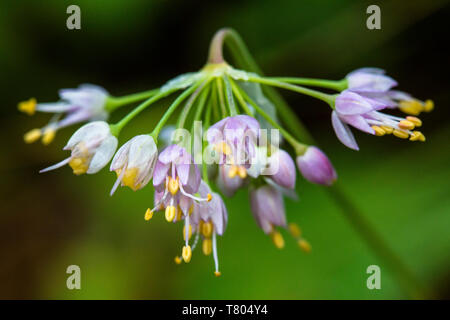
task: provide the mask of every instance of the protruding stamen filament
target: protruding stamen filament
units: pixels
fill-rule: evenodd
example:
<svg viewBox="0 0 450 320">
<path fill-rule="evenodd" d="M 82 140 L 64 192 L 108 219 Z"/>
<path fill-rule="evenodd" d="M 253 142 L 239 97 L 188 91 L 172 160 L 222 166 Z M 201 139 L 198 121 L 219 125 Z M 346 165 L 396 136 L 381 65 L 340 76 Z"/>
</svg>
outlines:
<svg viewBox="0 0 450 320">
<path fill-rule="evenodd" d="M 375 132 L 375 135 L 378 136 L 384 136 L 386 133 L 386 131 L 382 128 L 378 126 L 372 126 L 372 128 Z"/>
<path fill-rule="evenodd" d="M 415 126 L 413 122 L 406 120 L 402 120 L 398 123 L 398 127 L 401 129 L 407 130 L 411 130 L 414 129 Z"/>
<path fill-rule="evenodd" d="M 172 222 L 174 219 L 176 215 L 177 210 L 176 210 L 175 206 L 171 205 L 170 205 L 166 207 L 165 213 L 165 217 L 168 222 Z"/>
<path fill-rule="evenodd" d="M 212 244 L 213 256 L 215 264 L 215 274 L 216 276 L 220 276 L 221 274 L 219 270 L 219 265 L 217 249 L 216 233 L 214 230 L 212 237 Z"/>
<path fill-rule="evenodd" d="M 179 183 L 179 178 L 174 179 L 171 177 L 169 177 L 168 185 L 168 189 L 171 194 L 174 195 L 178 192 L 180 184 Z"/>
<path fill-rule="evenodd" d="M 309 253 L 311 250 L 311 246 L 308 241 L 302 238 L 298 240 L 298 244 L 301 250 L 307 253 Z"/>
<path fill-rule="evenodd" d="M 181 183 L 180 182 L 179 186 L 181 193 L 186 196 L 196 201 L 201 202 L 209 201 L 208 198 L 202 198 L 196 197 L 186 192 L 183 187 Z"/>
<path fill-rule="evenodd" d="M 31 98 L 31 99 L 19 103 L 18 106 L 18 110 L 22 112 L 29 114 L 27 115 L 32 115 L 35 113 L 36 109 L 37 102 L 35 98 Z"/>
<path fill-rule="evenodd" d="M 205 238 L 202 243 L 202 250 L 204 255 L 210 255 L 212 251 L 212 240 L 209 238 Z"/>
<path fill-rule="evenodd" d="M 190 246 L 188 245 L 189 246 L 184 246 L 182 250 L 182 257 L 185 263 L 189 263 L 191 259 L 192 255 L 192 251 Z"/>
<path fill-rule="evenodd" d="M 188 230 L 188 239 L 189 241 L 192 235 L 192 227 L 193 226 L 189 225 Z M 183 229 L 183 239 L 186 240 L 186 226 L 184 226 Z"/>
<path fill-rule="evenodd" d="M 70 163 L 71 159 L 70 157 L 56 164 L 44 169 L 40 170 L 39 173 L 42 173 L 57 169 L 69 163 Z"/>
<path fill-rule="evenodd" d="M 396 129 L 393 131 L 393 135 L 399 138 L 403 139 L 407 139 L 409 136 L 409 134 L 407 132 Z"/>
<path fill-rule="evenodd" d="M 149 208 L 148 208 L 145 213 L 144 219 L 147 221 L 151 219 L 152 219 L 153 215 L 153 211 Z"/>
<path fill-rule="evenodd" d="M 407 115 L 406 120 L 412 122 L 415 126 L 416 127 L 420 127 L 422 125 L 422 121 L 418 118 L 413 116 L 408 116 Z"/>
<path fill-rule="evenodd" d="M 273 242 L 275 246 L 279 249 L 280 249 L 284 248 L 285 242 L 284 244 L 284 240 L 282 236 L 278 231 L 274 230 L 270 235 Z"/>
<path fill-rule="evenodd" d="M 32 143 L 36 141 L 41 137 L 42 133 L 40 129 L 32 129 L 24 135 L 24 141 L 27 143 Z"/>
<path fill-rule="evenodd" d="M 213 227 L 212 222 L 208 221 L 203 223 L 201 231 L 202 231 L 203 236 L 208 238 L 212 236 L 211 235 L 213 231 Z"/>
</svg>

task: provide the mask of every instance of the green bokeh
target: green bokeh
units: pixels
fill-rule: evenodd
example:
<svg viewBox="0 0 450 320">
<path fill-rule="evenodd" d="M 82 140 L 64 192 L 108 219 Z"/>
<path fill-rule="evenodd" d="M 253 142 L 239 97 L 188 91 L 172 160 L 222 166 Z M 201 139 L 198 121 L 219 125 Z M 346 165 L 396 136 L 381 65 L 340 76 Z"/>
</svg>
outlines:
<svg viewBox="0 0 450 320">
<path fill-rule="evenodd" d="M 190 264 L 177 265 L 172 261 L 182 247 L 182 226 L 169 224 L 160 213 L 147 223 L 143 218 L 145 210 L 154 203 L 150 185 L 137 193 L 123 187 L 111 198 L 108 193 L 116 177 L 106 169 L 94 176 L 73 176 L 68 168 L 40 176 L 38 170 L 63 158 L 66 154 L 60 150 L 75 128 L 62 131 L 51 146 L 24 145 L 22 136 L 28 129 L 41 126 L 48 120 L 42 114 L 30 118 L 16 111 L 16 102 L 34 96 L 40 101 L 54 101 L 59 88 L 74 87 L 83 82 L 100 84 L 116 96 L 158 86 L 177 74 L 199 69 L 206 58 L 209 39 L 219 27 L 230 26 L 239 31 L 265 72 L 270 75 L 323 77 L 339 79 L 351 70 L 363 66 L 383 67 L 400 82 L 400 89 L 414 93 L 418 98 L 434 98 L 437 110 L 423 116 L 426 143 L 412 143 L 391 137 L 380 138 L 355 133 L 362 151 L 354 152 L 341 145 L 332 132 L 327 106 L 317 101 L 289 93 L 284 95 L 330 157 L 339 174 L 339 185 L 421 282 L 437 297 L 448 299 L 450 278 L 450 196 L 449 107 L 448 52 L 439 39 L 445 39 L 449 14 L 448 1 L 378 1 L 382 11 L 382 31 L 370 31 L 365 28 L 367 2 L 276 0 L 211 2 L 189 1 L 3 1 L 0 5 L 0 59 L 2 104 L 1 113 L 2 153 L 0 163 L 2 169 L 0 231 L 0 298 L 129 299 L 408 299 L 392 272 L 370 249 L 349 223 L 324 188 L 310 184 L 298 177 L 299 202 L 285 200 L 288 219 L 299 224 L 313 247 L 311 254 L 302 253 L 285 231 L 286 248 L 278 250 L 256 225 L 250 213 L 247 192 L 243 190 L 227 202 L 230 225 L 218 243 L 222 278 L 213 277 L 213 259 L 195 252 Z M 159 104 L 136 120 L 125 130 L 122 142 L 153 127 L 167 105 Z M 82 30 L 70 31 L 65 28 L 66 6 L 75 3 L 82 9 Z M 66 288 L 66 267 L 72 264 L 80 265 L 82 273 L 82 289 L 71 291 Z M 366 286 L 366 268 L 374 263 L 382 269 L 382 289 L 370 291 Z"/>
</svg>

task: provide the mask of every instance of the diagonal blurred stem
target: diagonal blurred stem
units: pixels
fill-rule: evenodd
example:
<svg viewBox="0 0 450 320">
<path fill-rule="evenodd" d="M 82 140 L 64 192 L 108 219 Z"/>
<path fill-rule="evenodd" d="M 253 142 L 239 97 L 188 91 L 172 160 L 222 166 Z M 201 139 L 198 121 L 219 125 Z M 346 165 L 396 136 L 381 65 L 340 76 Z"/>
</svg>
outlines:
<svg viewBox="0 0 450 320">
<path fill-rule="evenodd" d="M 396 277 L 400 285 L 411 298 L 419 299 L 421 298 L 430 297 L 418 281 L 415 276 L 392 249 L 387 244 L 371 224 L 347 196 L 342 191 L 337 184 L 332 187 L 326 188 L 329 195 L 341 209 L 342 213 L 356 231 L 377 256 L 383 262 L 389 267 Z M 219 56 L 223 60 L 222 51 L 223 44 L 227 46 L 236 64 L 247 71 L 251 71 L 263 76 L 262 71 L 256 63 L 239 34 L 233 29 L 225 28 L 218 31 L 213 39 L 211 49 L 215 43 L 214 50 L 209 51 L 215 54 L 220 51 Z M 314 141 L 311 135 L 301 122 L 296 115 L 274 88 L 264 86 L 263 89 L 267 97 L 274 102 L 280 115 L 288 129 L 296 135 L 301 140 L 308 143 L 313 143 Z"/>
</svg>

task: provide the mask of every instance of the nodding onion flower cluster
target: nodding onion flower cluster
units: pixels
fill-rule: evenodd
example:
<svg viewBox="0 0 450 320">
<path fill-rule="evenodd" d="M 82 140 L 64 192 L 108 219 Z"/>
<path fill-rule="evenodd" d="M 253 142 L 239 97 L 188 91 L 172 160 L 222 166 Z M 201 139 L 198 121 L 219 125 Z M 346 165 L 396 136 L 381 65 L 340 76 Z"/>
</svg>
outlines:
<svg viewBox="0 0 450 320">
<path fill-rule="evenodd" d="M 111 191 L 111 195 L 121 186 L 127 186 L 135 191 L 143 188 L 152 180 L 154 191 L 154 204 L 145 213 L 145 220 L 150 220 L 156 211 L 163 211 L 167 222 L 182 223 L 184 243 L 180 255 L 175 257 L 175 263 L 189 262 L 200 238 L 203 254 L 213 256 L 215 264 L 215 275 L 220 276 L 216 238 L 224 234 L 228 220 L 228 213 L 221 195 L 215 190 L 230 198 L 240 187 L 249 189 L 251 211 L 259 227 L 270 236 L 276 247 L 283 248 L 284 240 L 279 229 L 287 229 L 304 251 L 309 252 L 311 248 L 298 226 L 286 220 L 283 196 L 293 196 L 296 180 L 296 166 L 305 179 L 313 183 L 329 186 L 337 179 L 336 171 L 328 158 L 319 148 L 302 143 L 281 126 L 276 115 L 276 106 L 264 96 L 261 85 L 283 88 L 314 97 L 328 103 L 331 108 L 332 125 L 339 140 L 347 147 L 358 150 L 358 145 L 348 125 L 367 133 L 379 136 L 389 134 L 413 141 L 425 141 L 424 135 L 416 129 L 423 123 L 415 116 L 424 111 L 432 111 L 433 103 L 429 100 L 423 102 L 403 92 L 391 90 L 397 83 L 380 69 L 366 68 L 353 71 L 342 80 L 336 81 L 305 78 L 286 78 L 266 77 L 234 68 L 224 61 L 210 62 L 198 72 L 182 74 L 157 89 L 118 98 L 110 96 L 103 88 L 90 85 L 60 91 L 60 103 L 37 103 L 34 98 L 19 104 L 19 110 L 31 115 L 37 111 L 55 113 L 49 123 L 41 129 L 34 129 L 24 135 L 25 142 L 30 143 L 42 138 L 44 144 L 51 143 L 58 129 L 82 122 L 88 122 L 74 133 L 64 148 L 71 151 L 69 158 L 40 171 L 46 172 L 68 164 L 76 175 L 97 173 L 111 161 L 110 170 L 118 175 Z M 151 133 L 135 136 L 116 151 L 121 130 L 142 111 L 157 101 L 168 98 L 178 91 L 183 92 L 172 99 L 165 113 Z M 179 114 L 176 129 L 185 129 L 187 123 L 192 123 L 192 130 L 200 120 L 206 133 L 200 149 L 215 161 L 196 161 L 197 151 L 191 152 L 187 146 L 195 139 L 188 137 L 189 143 L 176 141 L 175 135 L 158 148 L 158 138 L 162 140 L 170 118 L 180 105 L 184 107 Z M 107 123 L 108 115 L 119 108 L 140 101 L 144 101 L 117 123 Z M 289 144 L 296 156 L 296 164 L 288 152 L 278 147 L 283 140 Z M 304 87 L 303 85 L 337 90 L 338 94 L 330 94 Z M 387 114 L 393 108 L 410 114 L 405 118 Z M 263 135 L 264 130 L 281 133 L 281 137 Z"/>
</svg>

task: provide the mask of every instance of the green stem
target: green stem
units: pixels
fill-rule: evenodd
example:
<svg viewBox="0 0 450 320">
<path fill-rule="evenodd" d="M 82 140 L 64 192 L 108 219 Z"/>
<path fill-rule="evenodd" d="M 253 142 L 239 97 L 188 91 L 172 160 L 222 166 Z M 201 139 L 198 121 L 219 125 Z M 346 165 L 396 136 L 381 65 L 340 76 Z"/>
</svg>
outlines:
<svg viewBox="0 0 450 320">
<path fill-rule="evenodd" d="M 194 117 L 193 124 L 192 122 L 191 132 L 194 132 L 194 126 L 195 122 L 200 120 L 205 106 L 206 104 L 206 100 L 208 96 L 210 90 L 210 86 L 207 86 L 202 92 L 200 97 L 199 100 Z"/>
<path fill-rule="evenodd" d="M 170 117 L 177 108 L 187 97 L 188 96 L 198 88 L 200 84 L 200 82 L 198 82 L 187 89 L 180 95 L 177 97 L 164 114 L 152 132 L 151 135 L 154 139 L 156 141 L 159 134 L 163 127 L 166 123 Z"/>
<path fill-rule="evenodd" d="M 217 41 L 222 40 L 223 44 L 227 46 L 237 66 L 241 67 L 243 69 L 254 72 L 263 77 L 263 72 L 256 63 L 249 51 L 246 45 L 240 36 L 234 29 L 225 28 L 218 31 L 216 34 Z M 293 132 L 297 138 L 307 143 L 312 143 L 313 139 L 309 132 L 297 116 L 292 110 L 279 93 L 273 88 L 269 86 L 263 86 L 262 89 L 267 98 L 274 103 L 283 122 L 291 132 Z M 220 34 L 224 34 L 223 35 L 219 37 Z"/>
<path fill-rule="evenodd" d="M 371 224 L 366 220 L 364 216 L 354 204 L 349 199 L 346 195 L 341 192 L 339 186 L 337 185 L 326 189 L 342 210 L 342 212 L 349 222 L 354 226 L 356 231 L 378 257 L 388 265 L 389 265 L 402 286 L 412 297 L 417 298 L 423 290 L 421 286 L 416 278 L 402 261 L 390 248 L 378 234 Z M 262 71 L 256 63 L 239 35 L 233 29 L 222 29 L 220 32 L 224 33 L 222 40 L 229 48 L 238 65 L 247 70 L 263 75 Z M 312 137 L 284 100 L 275 89 L 265 86 L 264 91 L 267 97 L 275 103 L 280 115 L 290 130 L 303 140 L 313 143 Z"/>
<path fill-rule="evenodd" d="M 225 88 L 226 98 L 229 109 L 230 114 L 231 116 L 235 116 L 238 114 L 233 97 L 233 94 L 228 76 L 224 76 L 223 79 L 224 84 L 225 82 Z"/>
<path fill-rule="evenodd" d="M 204 128 L 209 128 L 211 120 L 211 112 L 214 107 L 213 104 L 210 104 L 207 109 L 206 111 L 205 118 Z M 208 176 L 207 165 L 204 160 L 203 162 L 202 160 L 202 172 L 203 180 L 209 185 L 210 185 Z M 207 145 L 207 144 L 206 140 L 203 140 L 203 145 L 202 150 L 205 150 Z"/>
<path fill-rule="evenodd" d="M 120 97 L 108 97 L 105 107 L 105 111 L 111 112 L 122 106 L 123 106 L 147 99 L 155 95 L 159 92 L 159 89 L 153 89 L 146 91 L 132 94 Z"/>
<path fill-rule="evenodd" d="M 306 150 L 307 146 L 299 142 L 289 133 L 283 128 L 269 115 L 250 98 L 244 90 L 243 90 L 233 82 L 231 82 L 232 89 L 235 94 L 237 98 L 243 106 L 246 105 L 244 99 L 253 106 L 256 112 L 257 112 L 267 121 L 274 127 L 277 128 L 294 149 L 297 155 L 303 154 Z M 245 110 L 247 114 L 251 115 L 251 113 L 247 106 L 244 110 Z"/>
<path fill-rule="evenodd" d="M 211 80 L 209 80 L 205 82 L 194 92 L 186 103 L 184 107 L 178 120 L 177 127 L 178 128 L 184 128 L 184 125 L 188 115 L 196 99 L 203 90 L 205 87 Z"/>
<path fill-rule="evenodd" d="M 277 87 L 307 95 L 321 100 L 327 103 L 332 107 L 334 106 L 335 96 L 331 95 L 321 92 L 300 86 L 282 82 L 268 78 L 254 76 L 249 77 L 249 81 L 255 82 L 272 86 Z"/>
<path fill-rule="evenodd" d="M 139 105 L 121 120 L 115 124 L 110 125 L 111 128 L 111 132 L 116 136 L 118 136 L 125 125 L 146 108 L 155 102 L 169 95 L 178 89 L 171 89 L 173 90 L 168 90 L 163 92 L 159 92 Z"/>
<path fill-rule="evenodd" d="M 345 90 L 348 86 L 348 82 L 346 79 L 338 80 L 331 80 L 321 79 L 307 78 L 285 77 L 266 77 L 266 79 L 275 80 L 281 82 L 302 85 L 312 86 L 324 88 L 335 90 L 339 92 Z"/>
<path fill-rule="evenodd" d="M 225 104 L 225 99 L 223 95 L 223 91 L 222 80 L 221 78 L 216 78 L 216 91 L 219 99 L 219 103 L 222 114 L 222 118 L 224 118 L 228 115 Z"/>
</svg>

